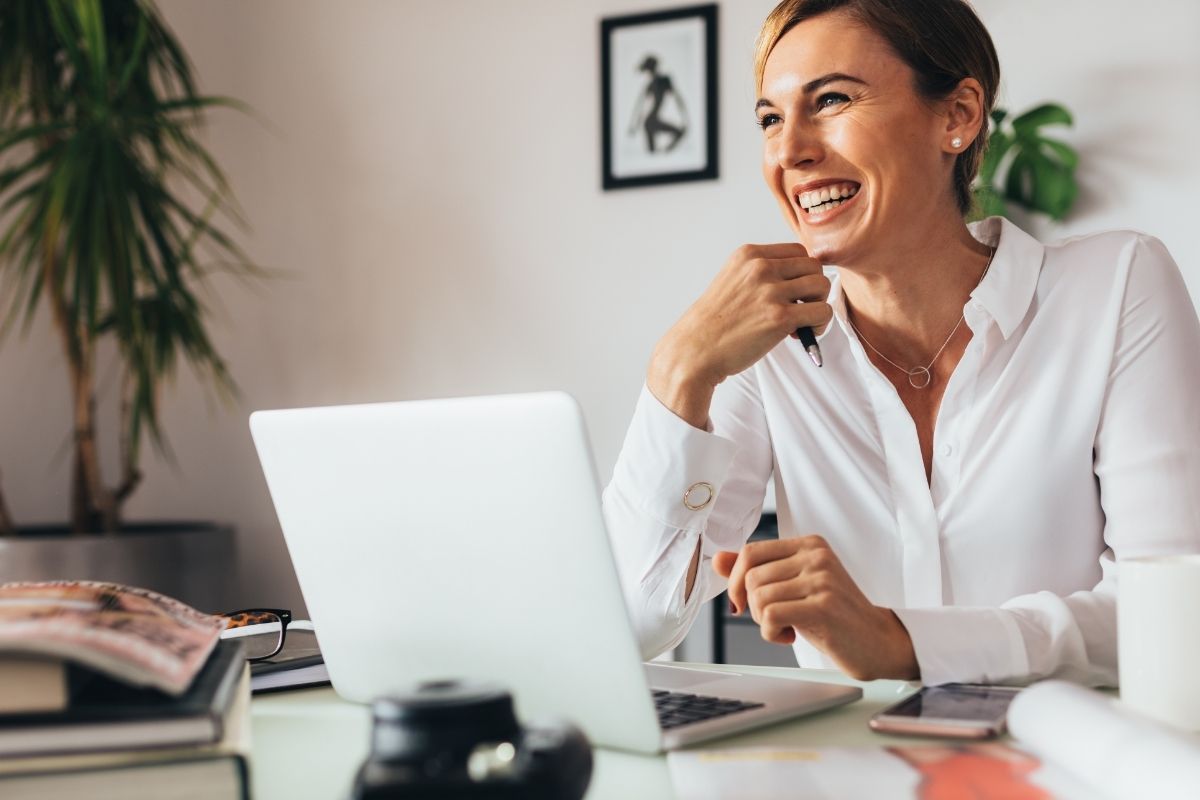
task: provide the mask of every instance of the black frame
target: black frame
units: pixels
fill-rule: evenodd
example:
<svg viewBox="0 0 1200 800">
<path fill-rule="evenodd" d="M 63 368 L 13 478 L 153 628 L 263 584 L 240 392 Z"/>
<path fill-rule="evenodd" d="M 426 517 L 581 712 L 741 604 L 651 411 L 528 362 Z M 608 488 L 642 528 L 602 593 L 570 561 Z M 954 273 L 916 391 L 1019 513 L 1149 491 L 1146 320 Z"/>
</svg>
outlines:
<svg viewBox="0 0 1200 800">
<path fill-rule="evenodd" d="M 601 19 L 601 69 L 602 183 L 605 190 L 714 179 L 718 178 L 718 95 L 717 4 L 707 4 L 647 13 Z M 619 28 L 698 17 L 704 22 L 705 70 L 704 82 L 707 99 L 707 118 L 703 123 L 707 136 L 705 166 L 698 170 L 667 172 L 617 178 L 613 173 L 613 156 L 612 125 L 613 121 L 611 71 L 611 37 Z"/>
</svg>

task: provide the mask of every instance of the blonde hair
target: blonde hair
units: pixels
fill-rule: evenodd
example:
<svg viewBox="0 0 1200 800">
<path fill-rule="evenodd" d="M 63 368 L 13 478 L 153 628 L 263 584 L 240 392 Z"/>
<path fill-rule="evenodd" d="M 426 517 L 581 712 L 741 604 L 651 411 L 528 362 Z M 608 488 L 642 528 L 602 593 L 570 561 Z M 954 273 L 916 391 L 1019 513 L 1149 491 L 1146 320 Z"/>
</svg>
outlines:
<svg viewBox="0 0 1200 800">
<path fill-rule="evenodd" d="M 985 111 L 990 112 L 994 105 L 1000 81 L 1000 67 L 992 39 L 969 4 L 963 0 L 783 0 L 770 12 L 761 29 L 756 43 L 754 65 L 756 90 L 761 90 L 766 61 L 778 41 L 799 22 L 833 11 L 845 11 L 887 41 L 897 56 L 913 70 L 917 94 L 929 100 L 945 99 L 966 76 L 978 80 L 984 91 Z M 971 184 L 978 172 L 987 144 L 987 118 L 979 134 L 956 159 L 953 181 L 954 194 L 961 212 L 966 214 L 972 206 Z"/>
</svg>

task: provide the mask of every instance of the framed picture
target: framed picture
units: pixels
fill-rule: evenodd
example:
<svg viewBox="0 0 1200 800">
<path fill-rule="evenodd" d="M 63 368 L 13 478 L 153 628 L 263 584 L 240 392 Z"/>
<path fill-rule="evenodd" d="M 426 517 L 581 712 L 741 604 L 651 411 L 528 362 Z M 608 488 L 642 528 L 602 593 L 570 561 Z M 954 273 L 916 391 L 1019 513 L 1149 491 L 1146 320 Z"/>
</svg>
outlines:
<svg viewBox="0 0 1200 800">
<path fill-rule="evenodd" d="M 713 4 L 601 19 L 602 142 L 603 186 L 605 190 L 714 178 L 718 177 L 717 103 L 717 6 Z"/>
</svg>

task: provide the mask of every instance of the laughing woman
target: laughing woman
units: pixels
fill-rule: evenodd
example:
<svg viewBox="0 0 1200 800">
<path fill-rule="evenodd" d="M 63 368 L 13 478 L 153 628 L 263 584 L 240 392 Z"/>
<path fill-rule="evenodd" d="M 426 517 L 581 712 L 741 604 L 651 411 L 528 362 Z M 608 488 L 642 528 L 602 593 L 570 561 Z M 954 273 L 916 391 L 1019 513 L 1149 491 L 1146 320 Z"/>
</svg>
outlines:
<svg viewBox="0 0 1200 800">
<path fill-rule="evenodd" d="M 999 65 L 989 34 L 962 0 L 786 0 L 771 13 L 761 32 L 755 64 L 765 181 L 797 242 L 739 247 L 698 300 L 659 341 L 604 504 L 628 601 L 647 658 L 680 642 L 703 604 L 727 586 L 735 611 L 752 616 L 767 641 L 792 645 L 800 666 L 839 668 L 852 677 L 974 682 L 1022 682 L 1051 675 L 1102 685 L 1116 682 L 1116 559 L 1200 550 L 1200 368 L 1200 327 L 1178 269 L 1160 241 L 1122 230 L 1043 245 L 1001 217 L 964 223 L 999 81 Z M 773 475 L 781 539 L 747 544 Z M 816 330 L 824 366 L 816 366 L 792 334 L 804 325 Z"/>
</svg>

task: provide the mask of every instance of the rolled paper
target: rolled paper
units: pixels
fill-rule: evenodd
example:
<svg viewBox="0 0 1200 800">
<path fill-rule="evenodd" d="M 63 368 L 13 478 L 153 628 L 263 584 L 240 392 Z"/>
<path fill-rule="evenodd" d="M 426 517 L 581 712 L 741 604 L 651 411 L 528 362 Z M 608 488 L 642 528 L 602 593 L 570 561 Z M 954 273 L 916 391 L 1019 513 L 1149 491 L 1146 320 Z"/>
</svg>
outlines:
<svg viewBox="0 0 1200 800">
<path fill-rule="evenodd" d="M 1010 706 L 1007 715 L 1008 729 L 1020 745 L 1069 773 L 1095 791 L 1097 797 L 1125 800 L 1132 798 L 1154 798 L 1158 800 L 1196 800 L 1200 795 L 1200 737 L 1181 732 L 1123 707 L 1117 699 L 1064 681 L 1043 681 L 1022 691 Z"/>
</svg>

